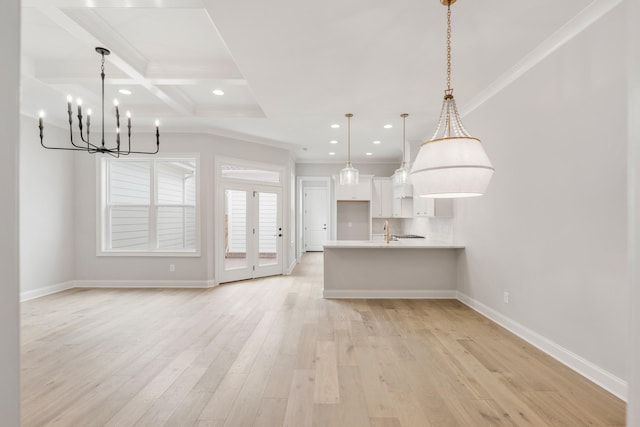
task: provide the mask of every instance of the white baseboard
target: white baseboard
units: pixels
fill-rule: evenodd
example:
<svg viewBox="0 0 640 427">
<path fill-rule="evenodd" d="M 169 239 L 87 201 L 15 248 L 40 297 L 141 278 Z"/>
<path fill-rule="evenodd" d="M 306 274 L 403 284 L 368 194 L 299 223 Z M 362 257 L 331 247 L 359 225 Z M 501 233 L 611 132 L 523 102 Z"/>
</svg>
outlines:
<svg viewBox="0 0 640 427">
<path fill-rule="evenodd" d="M 216 286 L 215 280 L 75 280 L 74 284 L 76 288 L 208 288 Z"/>
<path fill-rule="evenodd" d="M 493 309 L 461 292 L 457 292 L 457 299 L 474 310 L 498 324 L 539 349 L 573 370 L 592 381 L 621 399 L 627 401 L 628 386 L 627 382 L 541 335 L 516 322 Z"/>
<path fill-rule="evenodd" d="M 20 301 L 22 302 L 53 294 L 74 288 L 75 286 L 73 281 L 68 281 L 57 284 L 36 289 L 28 291 L 20 292 Z"/>
<path fill-rule="evenodd" d="M 326 288 L 323 292 L 323 298 L 330 299 L 456 299 L 457 295 L 456 291 L 452 290 L 328 290 Z"/>
<path fill-rule="evenodd" d="M 285 273 L 285 275 L 290 275 L 293 271 L 298 262 L 298 260 L 296 259 L 294 259 L 291 264 L 288 268 Z"/>
</svg>

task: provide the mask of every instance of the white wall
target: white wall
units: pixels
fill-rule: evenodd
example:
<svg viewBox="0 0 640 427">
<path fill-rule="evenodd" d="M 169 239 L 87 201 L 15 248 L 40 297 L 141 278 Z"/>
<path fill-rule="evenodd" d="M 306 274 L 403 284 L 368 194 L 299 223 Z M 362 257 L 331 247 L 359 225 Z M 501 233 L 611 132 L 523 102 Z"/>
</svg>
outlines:
<svg viewBox="0 0 640 427">
<path fill-rule="evenodd" d="M 630 285 L 630 308 L 631 318 L 629 335 L 631 350 L 629 356 L 629 385 L 627 413 L 627 425 L 632 426 L 640 425 L 640 77 L 640 25 L 640 1 L 627 2 L 628 11 L 627 22 L 629 33 L 628 38 L 629 42 L 628 59 L 629 66 L 628 73 L 628 133 L 629 172 L 628 176 L 629 188 L 629 224 L 630 228 L 629 239 L 631 280 Z"/>
<path fill-rule="evenodd" d="M 37 119 L 21 116 L 20 161 L 20 288 L 22 299 L 43 295 L 43 293 L 64 287 L 65 283 L 74 279 L 75 240 L 74 235 L 74 187 L 73 158 L 81 153 L 74 153 L 67 151 L 47 150 L 41 147 L 38 136 Z M 45 120 L 45 143 L 50 146 L 68 146 L 68 133 L 58 128 L 48 125 Z"/>
<path fill-rule="evenodd" d="M 2 205 L 0 212 L 0 270 L 2 272 L 2 283 L 0 287 L 0 382 L 0 414 L 3 426 L 12 427 L 18 426 L 20 422 L 19 381 L 19 251 L 18 185 L 19 114 L 20 12 L 20 2 L 16 0 L 5 0 L 2 4 L 2 12 L 0 16 L 0 84 L 0 116 L 2 120 L 0 127 L 0 144 L 2 151 L 0 158 L 0 198 Z"/>
<path fill-rule="evenodd" d="M 230 157 L 252 161 L 280 165 L 283 169 L 283 224 L 289 224 L 289 208 L 288 189 L 290 185 L 290 156 L 287 150 L 204 134 L 163 134 L 161 138 L 160 155 L 170 155 L 176 153 L 196 153 L 200 155 L 201 257 L 138 257 L 96 256 L 96 156 L 75 156 L 76 180 L 75 190 L 76 196 L 76 263 L 75 278 L 80 281 L 151 281 L 195 281 L 200 282 L 214 279 L 215 273 L 214 217 L 216 184 L 214 156 Z M 137 135 L 133 143 L 143 148 L 150 135 Z M 293 250 L 284 245 L 285 249 L 284 260 L 291 260 Z M 169 264 L 175 264 L 175 272 L 169 273 Z M 295 228 L 284 232 L 295 233 Z"/>
<path fill-rule="evenodd" d="M 620 5 L 464 119 L 467 129 L 482 140 L 497 171 L 485 196 L 458 204 L 456 214 L 464 229 L 466 250 L 459 267 L 459 290 L 498 313 L 586 360 L 586 366 L 605 370 L 600 379 L 620 394 L 624 393 L 624 382 L 618 379 L 627 379 L 628 329 L 627 211 L 625 74 L 626 42 L 624 9 Z M 509 304 L 503 303 L 503 291 L 510 293 Z"/>
</svg>

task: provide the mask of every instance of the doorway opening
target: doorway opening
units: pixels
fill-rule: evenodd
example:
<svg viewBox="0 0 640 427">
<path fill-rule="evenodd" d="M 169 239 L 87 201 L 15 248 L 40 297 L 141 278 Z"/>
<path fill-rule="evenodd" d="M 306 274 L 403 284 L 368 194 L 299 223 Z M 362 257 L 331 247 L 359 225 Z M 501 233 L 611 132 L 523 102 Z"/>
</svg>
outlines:
<svg viewBox="0 0 640 427">
<path fill-rule="evenodd" d="M 218 277 L 219 283 L 283 274 L 283 244 L 281 171 L 270 169 L 268 165 L 234 163 L 222 162 L 219 168 L 218 202 L 216 226 L 216 253 Z"/>
<path fill-rule="evenodd" d="M 303 252 L 319 252 L 323 251 L 324 243 L 333 236 L 331 201 L 331 179 L 328 177 L 300 177 L 298 180 L 299 220 L 299 260 Z"/>
</svg>

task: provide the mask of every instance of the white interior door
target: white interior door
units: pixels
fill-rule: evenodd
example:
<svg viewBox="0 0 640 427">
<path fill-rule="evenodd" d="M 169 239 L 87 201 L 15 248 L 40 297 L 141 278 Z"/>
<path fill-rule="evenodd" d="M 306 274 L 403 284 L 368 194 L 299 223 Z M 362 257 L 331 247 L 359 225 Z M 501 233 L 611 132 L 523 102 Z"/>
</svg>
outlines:
<svg viewBox="0 0 640 427">
<path fill-rule="evenodd" d="M 260 190 L 250 186 L 230 185 L 223 186 L 222 192 L 224 207 L 224 248 L 220 283 L 274 275 L 282 273 L 282 243 L 281 194 L 279 190 Z"/>
<path fill-rule="evenodd" d="M 328 200 L 328 188 L 316 187 L 304 189 L 303 213 L 304 219 L 304 247 L 305 251 L 323 251 L 323 245 L 329 238 L 328 215 L 329 217 Z"/>
</svg>

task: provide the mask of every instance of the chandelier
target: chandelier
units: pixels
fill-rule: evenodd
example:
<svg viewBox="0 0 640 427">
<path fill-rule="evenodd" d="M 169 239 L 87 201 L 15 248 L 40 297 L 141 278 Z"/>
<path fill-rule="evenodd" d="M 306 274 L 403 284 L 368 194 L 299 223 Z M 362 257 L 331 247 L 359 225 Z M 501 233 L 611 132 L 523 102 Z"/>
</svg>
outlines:
<svg viewBox="0 0 640 427">
<path fill-rule="evenodd" d="M 443 105 L 437 127 L 431 139 L 423 143 L 411 170 L 411 178 L 416 194 L 423 197 L 440 198 L 451 198 L 479 196 L 484 194 L 494 172 L 494 169 L 478 138 L 472 137 L 463 126 L 455 102 L 451 85 L 451 5 L 457 0 L 441 0 L 442 4 L 447 6 L 447 88 L 445 92 Z"/>
<path fill-rule="evenodd" d="M 117 100 L 114 100 L 116 123 L 116 137 L 115 146 L 110 147 L 105 145 L 104 104 L 104 87 L 105 75 L 104 71 L 105 55 L 111 54 L 108 49 L 101 47 L 95 47 L 96 52 L 101 55 L 101 85 L 102 111 L 101 118 L 102 122 L 101 135 L 101 143 L 95 144 L 90 142 L 91 110 L 88 109 L 85 123 L 86 127 L 83 134 L 82 100 L 76 99 L 79 134 L 82 143 L 73 141 L 73 129 L 72 100 L 71 96 L 67 96 L 67 107 L 70 135 L 70 147 L 54 147 L 46 146 L 43 141 L 43 122 L 44 112 L 41 111 L 39 115 L 39 133 L 41 145 L 47 149 L 75 151 L 85 151 L 92 154 L 97 153 L 101 153 L 108 154 L 114 157 L 120 157 L 121 155 L 138 154 L 156 154 L 159 150 L 159 123 L 156 119 L 155 126 L 156 146 L 155 151 L 137 151 L 131 150 L 131 115 L 127 110 L 127 148 L 121 147 L 120 138 L 120 119 L 119 106 Z"/>
<path fill-rule="evenodd" d="M 348 160 L 345 168 L 340 171 L 340 185 L 357 185 L 359 181 L 359 173 L 358 169 L 354 168 L 351 162 L 350 157 L 350 121 L 354 114 L 348 114 L 344 115 L 348 120 Z"/>
</svg>

